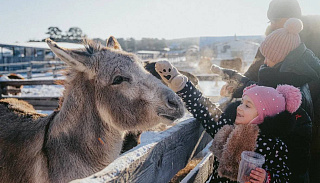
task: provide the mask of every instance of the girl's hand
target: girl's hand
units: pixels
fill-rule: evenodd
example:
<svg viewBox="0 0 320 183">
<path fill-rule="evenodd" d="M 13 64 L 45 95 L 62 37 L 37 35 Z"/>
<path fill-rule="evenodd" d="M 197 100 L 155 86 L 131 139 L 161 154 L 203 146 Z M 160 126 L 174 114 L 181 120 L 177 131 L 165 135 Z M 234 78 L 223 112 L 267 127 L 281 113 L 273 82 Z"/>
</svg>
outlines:
<svg viewBox="0 0 320 183">
<path fill-rule="evenodd" d="M 164 61 L 160 61 L 156 62 L 155 67 L 156 72 L 160 75 L 162 79 L 168 86 L 170 88 L 175 92 L 177 92 L 183 89 L 185 86 L 188 80 L 188 78 L 182 74 L 169 62 L 165 60 Z"/>
<path fill-rule="evenodd" d="M 266 171 L 264 169 L 260 168 L 256 168 L 256 169 L 251 171 L 250 176 L 250 182 L 253 183 L 264 183 L 264 182 L 266 178 Z"/>
</svg>

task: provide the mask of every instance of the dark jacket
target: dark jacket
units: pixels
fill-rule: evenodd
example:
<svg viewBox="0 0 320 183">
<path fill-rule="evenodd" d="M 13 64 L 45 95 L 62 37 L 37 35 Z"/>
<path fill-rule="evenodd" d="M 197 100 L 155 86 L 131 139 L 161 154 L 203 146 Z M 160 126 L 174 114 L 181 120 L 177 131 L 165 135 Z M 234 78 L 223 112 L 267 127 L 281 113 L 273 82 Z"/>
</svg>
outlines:
<svg viewBox="0 0 320 183">
<path fill-rule="evenodd" d="M 229 129 L 237 129 L 237 126 L 242 126 L 240 125 L 234 125 L 236 114 L 236 106 L 228 107 L 226 111 L 223 114 L 215 104 L 211 103 L 209 99 L 202 96 L 201 92 L 194 87 L 189 81 L 182 90 L 176 93 L 183 99 L 187 108 L 202 125 L 209 134 L 217 141 L 216 134 L 222 133 L 224 132 L 219 131 L 228 125 L 234 126 Z M 277 181 L 278 182 L 288 182 L 291 175 L 290 171 L 287 165 L 288 161 L 287 158 L 288 152 L 287 147 L 284 142 L 275 136 L 272 136 L 260 130 L 260 131 L 255 138 L 246 137 L 254 140 L 254 146 L 251 142 L 251 149 L 245 149 L 248 147 L 243 145 L 243 143 L 236 143 L 238 148 L 244 148 L 241 150 L 251 150 L 266 156 L 266 163 L 262 166 L 271 175 L 271 182 Z M 225 176 L 234 180 L 237 169 L 239 165 L 239 161 L 240 153 L 236 154 L 232 154 L 223 156 L 215 155 L 218 159 L 214 164 L 214 169 L 212 182 L 220 181 L 224 182 L 229 181 Z M 273 123 L 281 123 L 279 120 L 285 119 L 286 121 L 290 121 L 293 123 L 287 122 L 291 127 L 286 127 L 288 135 L 293 128 L 291 124 L 295 124 L 295 121 L 291 121 L 294 117 L 287 112 L 278 114 L 282 116 L 278 121 L 276 117 L 268 119 L 271 121 L 277 121 Z M 230 167 L 235 171 L 228 172 Z M 253 125 L 241 125 L 243 126 L 251 126 Z M 229 165 L 229 169 L 225 167 Z M 286 117 L 282 117 L 283 114 Z M 236 147 L 230 147 L 231 149 Z M 219 157 L 223 157 L 220 160 Z M 221 161 L 219 165 L 219 160 Z M 226 161 L 228 161 L 226 166 Z M 255 125 L 259 130 L 259 128 Z"/>
</svg>

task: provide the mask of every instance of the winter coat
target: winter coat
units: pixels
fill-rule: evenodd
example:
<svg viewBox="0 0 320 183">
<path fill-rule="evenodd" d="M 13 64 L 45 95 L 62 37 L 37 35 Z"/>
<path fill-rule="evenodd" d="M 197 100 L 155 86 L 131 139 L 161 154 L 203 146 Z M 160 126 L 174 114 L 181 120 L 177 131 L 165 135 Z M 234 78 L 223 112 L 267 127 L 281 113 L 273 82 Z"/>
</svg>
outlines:
<svg viewBox="0 0 320 183">
<path fill-rule="evenodd" d="M 213 147 L 211 148 L 214 152 L 216 160 L 214 164 L 214 170 L 211 182 L 231 182 L 236 181 L 240 159 L 241 151 L 254 151 L 265 156 L 266 161 L 262 168 L 264 168 L 269 174 L 271 178 L 271 182 L 288 182 L 291 175 L 291 173 L 287 164 L 288 162 L 287 156 L 289 153 L 287 147 L 283 141 L 276 137 L 262 133 L 258 126 L 259 125 L 234 125 L 236 114 L 236 106 L 228 107 L 224 113 L 221 112 L 219 108 L 208 99 L 202 96 L 201 92 L 194 87 L 189 81 L 182 90 L 176 93 L 183 99 L 187 108 L 202 125 L 205 129 L 214 139 Z M 282 115 L 285 115 L 284 119 L 288 120 L 293 118 L 287 111 L 279 114 L 283 119 Z M 269 119 L 271 120 L 276 119 L 278 115 L 275 117 Z M 288 131 L 293 127 L 287 127 Z"/>
</svg>

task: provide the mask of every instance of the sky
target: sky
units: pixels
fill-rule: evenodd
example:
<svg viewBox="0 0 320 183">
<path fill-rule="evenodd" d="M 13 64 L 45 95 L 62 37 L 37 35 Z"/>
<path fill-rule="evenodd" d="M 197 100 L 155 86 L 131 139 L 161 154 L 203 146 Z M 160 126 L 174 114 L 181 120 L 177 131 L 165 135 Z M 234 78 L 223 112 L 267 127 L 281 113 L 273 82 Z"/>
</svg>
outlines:
<svg viewBox="0 0 320 183">
<path fill-rule="evenodd" d="M 49 36 L 46 34 L 48 27 L 54 26 L 59 27 L 64 33 L 71 27 L 79 27 L 90 38 L 96 38 L 107 39 L 111 34 L 117 38 L 128 38 L 132 37 L 136 39 L 147 38 L 171 39 L 180 38 L 206 36 L 231 36 L 236 35 L 263 35 L 268 24 L 268 20 L 266 14 L 270 0 L 75 0 L 0 0 L 0 42 L 10 43 L 19 42 L 25 42 L 31 39 L 40 40 Z M 320 0 L 299 0 L 303 15 L 309 15 L 320 14 Z"/>
</svg>

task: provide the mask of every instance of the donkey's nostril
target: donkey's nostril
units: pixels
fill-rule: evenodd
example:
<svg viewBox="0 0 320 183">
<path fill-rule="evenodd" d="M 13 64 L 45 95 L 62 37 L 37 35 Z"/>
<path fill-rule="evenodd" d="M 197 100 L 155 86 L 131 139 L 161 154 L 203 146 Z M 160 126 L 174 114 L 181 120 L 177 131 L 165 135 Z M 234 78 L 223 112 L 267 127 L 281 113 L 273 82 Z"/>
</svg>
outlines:
<svg viewBox="0 0 320 183">
<path fill-rule="evenodd" d="M 169 97 L 168 102 L 169 107 L 174 108 L 179 108 L 179 104 L 177 100 L 174 98 L 170 98 Z"/>
</svg>

